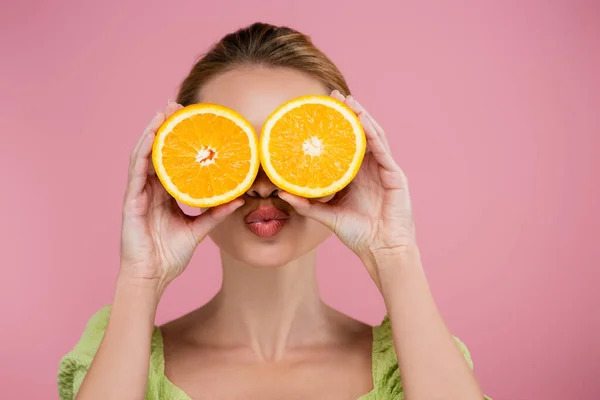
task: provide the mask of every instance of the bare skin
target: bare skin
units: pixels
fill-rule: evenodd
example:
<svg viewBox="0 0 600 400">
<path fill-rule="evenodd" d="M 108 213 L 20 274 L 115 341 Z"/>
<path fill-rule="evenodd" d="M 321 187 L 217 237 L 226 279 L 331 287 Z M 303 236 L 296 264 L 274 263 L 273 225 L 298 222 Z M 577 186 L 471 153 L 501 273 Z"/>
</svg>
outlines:
<svg viewBox="0 0 600 400">
<path fill-rule="evenodd" d="M 242 240 L 253 240 L 238 223 L 244 214 L 263 203 L 290 208 L 280 199 L 269 195 L 277 190 L 262 171 L 245 197 L 245 204 L 211 234 L 222 248 L 223 286 L 217 296 L 205 306 L 161 328 L 165 341 L 166 376 L 194 399 L 311 398 L 355 399 L 372 389 L 371 366 L 372 328 L 330 308 L 322 302 L 317 289 L 315 246 L 330 235 L 330 231 L 296 214 L 287 228 L 297 230 L 272 241 L 279 254 L 273 262 L 279 264 L 286 263 L 283 267 L 260 264 L 258 260 L 273 256 L 265 246 L 243 249 L 233 248 L 231 235 L 239 234 Z M 234 109 L 251 121 L 258 132 L 269 113 L 278 105 L 304 94 L 329 94 L 317 81 L 293 71 L 241 70 L 226 74 L 207 84 L 200 95 L 201 101 L 222 104 Z M 292 239 L 291 234 L 298 235 L 298 229 L 306 229 L 317 241 Z M 306 252 L 298 257 L 294 253 Z M 254 84 L 248 88 L 248 80 Z M 258 95 L 263 101 L 256 102 Z"/>
<path fill-rule="evenodd" d="M 166 376 L 193 399 L 265 399 L 298 398 L 355 399 L 372 389 L 371 369 L 371 328 L 355 321 L 319 303 L 312 305 L 305 303 L 301 307 L 306 309 L 287 310 L 291 302 L 274 310 L 277 315 L 268 319 L 274 324 L 293 314 L 298 315 L 292 324 L 253 332 L 250 324 L 239 324 L 240 320 L 252 320 L 252 310 L 246 309 L 233 310 L 229 308 L 237 301 L 227 299 L 221 294 L 206 306 L 162 328 L 165 341 Z M 308 325 L 300 325 L 303 318 Z M 316 316 L 308 316 L 314 311 Z M 235 331 L 236 327 L 243 330 Z"/>
<path fill-rule="evenodd" d="M 372 329 L 324 305 L 319 296 L 315 274 L 316 247 L 333 234 L 361 260 L 383 296 L 393 329 L 393 340 L 407 400 L 459 399 L 478 400 L 484 398 L 475 379 L 441 317 L 429 289 L 417 245 L 407 180 L 393 159 L 383 130 L 356 100 L 334 91 L 331 95 L 344 102 L 358 114 L 367 135 L 368 151 L 358 176 L 348 188 L 334 196 L 310 201 L 278 190 L 261 171 L 251 189 L 240 198 L 192 217 L 186 216 L 164 190 L 152 170 L 149 160 L 154 135 L 163 120 L 182 106 L 171 103 L 153 119 L 132 152 L 128 184 L 123 209 L 121 266 L 110 318 L 104 338 L 77 395 L 77 400 L 106 399 L 144 399 L 147 382 L 151 340 L 157 305 L 167 285 L 184 271 L 196 248 L 208 234 L 220 249 L 223 269 L 223 288 L 209 304 L 160 328 L 165 340 L 165 373 L 171 381 L 193 399 L 356 399 L 373 389 L 371 365 Z M 320 82 L 295 70 L 249 67 L 233 69 L 207 83 L 198 94 L 197 101 L 222 104 L 244 115 L 259 131 L 270 112 L 286 101 L 302 95 L 329 94 Z M 291 214 L 285 229 L 272 238 L 257 237 L 246 228 L 243 216 L 259 207 L 270 204 Z"/>
</svg>

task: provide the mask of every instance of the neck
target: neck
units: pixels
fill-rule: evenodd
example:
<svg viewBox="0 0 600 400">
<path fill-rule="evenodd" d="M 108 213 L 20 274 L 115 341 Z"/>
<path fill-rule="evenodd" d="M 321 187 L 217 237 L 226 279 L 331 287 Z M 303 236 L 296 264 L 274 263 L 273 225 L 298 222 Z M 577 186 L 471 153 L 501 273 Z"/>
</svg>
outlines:
<svg viewBox="0 0 600 400">
<path fill-rule="evenodd" d="M 227 335 L 218 335 L 233 341 L 232 345 L 248 346 L 262 359 L 279 359 L 287 348 L 309 344 L 325 340 L 328 308 L 320 298 L 316 276 L 316 251 L 312 251 L 287 265 L 273 269 L 259 269 L 250 267 L 222 253 L 223 275 L 222 289 L 208 306 L 213 316 L 214 328 L 226 330 Z"/>
</svg>

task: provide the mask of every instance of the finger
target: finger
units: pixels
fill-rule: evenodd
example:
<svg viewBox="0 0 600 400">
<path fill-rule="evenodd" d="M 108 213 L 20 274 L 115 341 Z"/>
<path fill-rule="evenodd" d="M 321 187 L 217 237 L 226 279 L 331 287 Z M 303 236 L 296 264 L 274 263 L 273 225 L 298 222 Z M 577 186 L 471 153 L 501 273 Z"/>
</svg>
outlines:
<svg viewBox="0 0 600 400">
<path fill-rule="evenodd" d="M 174 113 L 182 108 L 184 108 L 183 107 L 172 100 L 169 100 L 166 107 L 165 112 L 166 118 L 168 118 Z"/>
<path fill-rule="evenodd" d="M 147 175 L 151 175 L 152 176 L 156 175 L 156 172 L 154 167 L 154 163 L 149 161 Z M 152 145 L 151 148 L 152 150 Z"/>
<path fill-rule="evenodd" d="M 130 170 L 131 172 L 131 167 L 135 161 L 140 147 L 149 131 L 158 129 L 162 123 L 162 121 L 156 121 L 161 118 L 159 114 L 161 113 L 159 110 L 144 130 L 135 145 L 130 155 Z"/>
<path fill-rule="evenodd" d="M 156 132 L 165 120 L 165 114 L 161 112 L 158 112 L 147 127 L 131 155 L 131 159 L 129 173 L 129 181 L 127 191 L 127 197 L 129 198 L 138 194 L 142 191 L 146 182 L 150 162 L 149 157 Z"/>
<path fill-rule="evenodd" d="M 346 97 L 337 90 L 333 90 L 331 94 L 331 96 L 340 101 L 345 103 L 346 101 Z M 368 152 L 372 151 L 371 150 L 368 142 L 367 144 L 366 151 Z M 360 115 L 360 111 L 353 109 L 354 112 L 358 115 Z"/>
<path fill-rule="evenodd" d="M 165 110 L 165 120 L 171 116 L 176 112 L 183 108 L 183 106 L 174 102 L 171 100 L 169 100 L 168 104 Z M 152 162 L 150 162 L 148 168 L 148 175 L 156 175 L 156 170 L 155 172 L 154 166 Z M 152 148 L 151 146 L 150 151 Z"/>
<path fill-rule="evenodd" d="M 341 92 L 337 90 L 333 90 L 331 94 L 331 97 L 333 97 L 338 100 L 342 102 L 346 101 L 345 100 L 345 98 L 343 94 L 341 94 Z"/>
<path fill-rule="evenodd" d="M 315 200 L 313 200 L 297 196 L 281 190 L 278 194 L 280 198 L 290 204 L 296 211 L 299 214 L 313 219 L 333 230 L 335 226 L 337 216 L 335 206 Z"/>
<path fill-rule="evenodd" d="M 390 151 L 390 148 L 386 138 L 385 133 L 383 129 L 360 103 L 352 96 L 348 96 L 345 101 L 348 106 L 359 115 L 366 115 L 371 122 L 373 126 L 375 131 L 379 137 L 384 146 Z"/>
<path fill-rule="evenodd" d="M 389 171 L 398 171 L 399 169 L 388 148 L 382 143 L 379 135 L 377 135 L 375 128 L 366 114 L 360 114 L 359 118 L 364 128 L 370 150 L 379 164 L 385 169 Z"/>
<path fill-rule="evenodd" d="M 216 206 L 209 209 L 196 217 L 190 217 L 190 220 L 192 231 L 198 242 L 199 242 L 213 229 L 228 216 L 244 204 L 245 201 L 241 198 L 237 198 L 231 202 Z"/>
</svg>

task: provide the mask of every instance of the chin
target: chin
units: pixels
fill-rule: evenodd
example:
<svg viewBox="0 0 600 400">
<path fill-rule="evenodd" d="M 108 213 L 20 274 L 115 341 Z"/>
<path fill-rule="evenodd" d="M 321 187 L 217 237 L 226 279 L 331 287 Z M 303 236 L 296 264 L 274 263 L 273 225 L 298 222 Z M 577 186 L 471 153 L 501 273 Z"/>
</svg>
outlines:
<svg viewBox="0 0 600 400">
<path fill-rule="evenodd" d="M 307 221 L 303 217 L 295 216 L 282 230 L 272 237 L 261 237 L 252 232 L 242 224 L 224 222 L 213 230 L 210 235 L 211 239 L 220 249 L 223 253 L 241 263 L 253 268 L 264 269 L 273 269 L 282 267 L 296 260 L 311 251 L 328 238 L 332 234 L 328 229 L 313 221 Z"/>
<path fill-rule="evenodd" d="M 263 269 L 274 269 L 283 267 L 303 255 L 298 253 L 298 248 L 292 244 L 276 243 L 269 244 L 271 245 L 248 246 L 248 244 L 243 244 L 232 249 L 220 249 L 236 260 L 252 268 Z"/>
</svg>

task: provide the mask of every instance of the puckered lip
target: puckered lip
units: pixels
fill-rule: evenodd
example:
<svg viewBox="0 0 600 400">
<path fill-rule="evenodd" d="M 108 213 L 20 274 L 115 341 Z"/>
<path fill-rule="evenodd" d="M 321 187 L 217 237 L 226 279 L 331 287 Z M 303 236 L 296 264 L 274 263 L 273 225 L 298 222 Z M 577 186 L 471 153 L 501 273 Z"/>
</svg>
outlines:
<svg viewBox="0 0 600 400">
<path fill-rule="evenodd" d="M 285 220 L 289 219 L 290 215 L 285 211 L 279 208 L 272 205 L 267 206 L 262 206 L 255 209 L 247 214 L 244 219 L 245 223 L 249 224 L 267 221 Z"/>
</svg>

